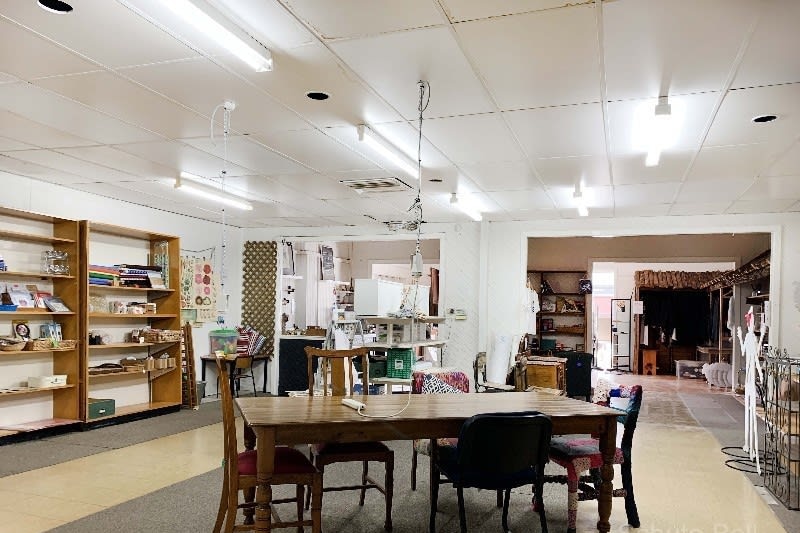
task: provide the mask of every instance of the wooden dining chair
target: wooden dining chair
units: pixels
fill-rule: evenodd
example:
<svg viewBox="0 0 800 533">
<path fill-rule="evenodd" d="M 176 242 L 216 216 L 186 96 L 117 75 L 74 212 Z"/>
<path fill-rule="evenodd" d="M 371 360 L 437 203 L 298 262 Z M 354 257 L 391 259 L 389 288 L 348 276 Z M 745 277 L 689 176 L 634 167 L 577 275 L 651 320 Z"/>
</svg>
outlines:
<svg viewBox="0 0 800 533">
<path fill-rule="evenodd" d="M 376 489 L 384 495 L 386 509 L 384 527 L 389 532 L 392 528 L 391 514 L 392 510 L 394 452 L 380 441 L 346 443 L 317 443 L 309 446 L 311 460 L 316 468 L 323 473 L 326 465 L 343 462 L 362 462 L 361 484 L 323 487 L 323 492 L 350 490 L 360 490 L 359 506 L 363 506 L 367 489 Z M 353 396 L 354 384 L 356 376 L 353 370 L 352 358 L 361 358 L 364 394 L 368 394 L 369 388 L 368 378 L 369 372 L 368 350 L 364 348 L 345 350 L 327 350 L 306 346 L 305 350 L 307 357 L 307 367 L 309 395 L 313 397 L 316 388 L 314 366 L 316 360 L 322 380 L 321 393 L 325 395 L 338 396 Z M 385 463 L 385 484 L 381 485 L 369 475 L 369 461 Z"/>
<path fill-rule="evenodd" d="M 253 395 L 257 397 L 257 391 L 253 369 L 254 357 L 250 355 L 246 356 L 238 355 L 235 360 L 233 377 L 235 388 L 236 388 L 235 393 L 236 397 L 239 397 L 239 392 L 241 389 L 241 380 L 250 378 L 253 386 Z"/>
<path fill-rule="evenodd" d="M 216 361 L 220 378 L 224 442 L 223 485 L 218 512 L 213 533 L 255 530 L 254 524 L 236 524 L 238 510 L 243 509 L 252 519 L 252 512 L 255 508 L 256 470 L 256 450 L 238 452 L 234 408 L 230 387 L 226 361 L 218 357 Z M 296 496 L 291 498 L 273 500 L 271 504 L 296 503 L 297 519 L 293 521 L 282 521 L 274 511 L 271 528 L 297 527 L 298 532 L 302 533 L 304 526 L 312 526 L 312 533 L 321 533 L 322 473 L 297 449 L 285 446 L 275 447 L 274 471 L 270 485 L 283 485 L 292 484 L 296 486 Z M 304 519 L 303 501 L 306 487 L 310 488 L 308 493 L 311 499 L 310 519 Z M 239 490 L 244 492 L 244 503 L 239 503 Z"/>
</svg>

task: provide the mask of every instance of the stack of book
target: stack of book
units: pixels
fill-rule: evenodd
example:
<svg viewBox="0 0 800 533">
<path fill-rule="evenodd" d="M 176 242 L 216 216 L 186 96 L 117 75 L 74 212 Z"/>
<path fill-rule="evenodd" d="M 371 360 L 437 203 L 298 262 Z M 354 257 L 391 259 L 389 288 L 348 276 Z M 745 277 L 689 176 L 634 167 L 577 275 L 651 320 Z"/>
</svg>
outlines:
<svg viewBox="0 0 800 533">
<path fill-rule="evenodd" d="M 122 264 L 118 265 L 119 271 L 120 285 L 128 287 L 153 288 L 165 288 L 162 273 L 162 267 L 153 265 L 140 265 Z"/>
<path fill-rule="evenodd" d="M 115 286 L 119 284 L 120 274 L 119 268 L 112 266 L 96 265 L 90 264 L 88 273 L 90 285 L 96 285 Z"/>
</svg>

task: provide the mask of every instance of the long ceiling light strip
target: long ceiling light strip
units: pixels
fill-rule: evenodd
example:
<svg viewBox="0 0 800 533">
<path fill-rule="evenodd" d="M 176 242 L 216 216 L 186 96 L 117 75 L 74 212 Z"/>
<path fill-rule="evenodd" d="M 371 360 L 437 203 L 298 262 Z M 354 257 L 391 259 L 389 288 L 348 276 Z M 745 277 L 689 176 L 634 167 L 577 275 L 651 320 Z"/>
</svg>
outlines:
<svg viewBox="0 0 800 533">
<path fill-rule="evenodd" d="M 162 0 L 162 3 L 180 17 L 223 47 L 238 57 L 258 72 L 272 71 L 273 67 L 273 60 L 270 51 L 251 38 L 253 45 L 246 42 L 214 18 L 207 12 L 188 0 Z M 253 47 L 258 44 L 258 49 Z"/>
<path fill-rule="evenodd" d="M 180 177 L 176 179 L 174 187 L 178 190 L 195 196 L 243 210 L 253 210 L 253 205 L 249 202 L 225 191 L 202 184 L 203 178 L 186 172 L 181 172 Z"/>
<path fill-rule="evenodd" d="M 420 175 L 420 169 L 419 165 L 384 138 L 379 135 L 367 125 L 359 125 L 357 129 L 359 141 L 363 142 L 389 162 L 396 166 L 415 179 L 419 179 Z"/>
</svg>

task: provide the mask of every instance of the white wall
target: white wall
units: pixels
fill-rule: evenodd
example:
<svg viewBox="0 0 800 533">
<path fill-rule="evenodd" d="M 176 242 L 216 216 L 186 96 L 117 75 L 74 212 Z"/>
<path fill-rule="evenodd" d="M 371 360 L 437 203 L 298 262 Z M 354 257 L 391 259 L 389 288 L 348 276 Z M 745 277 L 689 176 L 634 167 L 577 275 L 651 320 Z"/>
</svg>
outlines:
<svg viewBox="0 0 800 533">
<path fill-rule="evenodd" d="M 215 263 L 216 272 L 220 274 L 221 225 L 187 216 L 178 215 L 42 182 L 32 179 L 0 172 L 3 192 L 0 196 L 1 206 L 77 220 L 88 220 L 180 236 L 182 250 L 200 250 L 216 246 Z M 228 227 L 226 233 L 226 290 L 230 295 L 226 323 L 232 326 L 240 324 L 241 315 L 242 231 L 238 228 Z M 216 324 L 206 324 L 201 328 L 196 328 L 193 332 L 197 380 L 200 379 L 201 370 L 199 357 L 209 350 L 208 332 L 216 328 Z M 210 364 L 208 380 L 212 389 L 216 378 Z M 257 372 L 261 371 L 264 365 L 257 365 Z M 261 378 L 256 376 L 257 384 Z"/>
<path fill-rule="evenodd" d="M 521 298 L 527 264 L 527 237 L 562 237 L 579 235 L 586 236 L 609 234 L 622 235 L 647 235 L 761 232 L 772 233 L 771 253 L 773 269 L 770 284 L 771 303 L 774 309 L 770 342 L 797 354 L 800 350 L 800 304 L 793 295 L 795 290 L 800 290 L 800 245 L 800 214 L 795 213 L 779 214 L 694 216 L 615 219 L 554 220 L 550 221 L 493 223 L 488 226 L 488 255 L 489 260 L 487 281 L 490 296 L 484 309 L 489 329 L 501 327 L 505 324 L 515 324 L 518 331 L 523 330 L 518 310 L 522 304 Z"/>
</svg>

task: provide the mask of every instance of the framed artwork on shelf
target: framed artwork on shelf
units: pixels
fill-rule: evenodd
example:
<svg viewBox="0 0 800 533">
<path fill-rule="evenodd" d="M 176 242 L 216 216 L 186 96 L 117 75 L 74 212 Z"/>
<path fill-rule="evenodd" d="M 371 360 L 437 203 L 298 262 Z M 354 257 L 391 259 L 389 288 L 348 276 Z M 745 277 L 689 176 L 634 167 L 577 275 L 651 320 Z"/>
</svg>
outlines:
<svg viewBox="0 0 800 533">
<path fill-rule="evenodd" d="M 30 327 L 27 320 L 13 320 L 12 323 L 12 328 L 14 337 L 24 340 L 30 340 Z"/>
<path fill-rule="evenodd" d="M 45 304 L 50 311 L 55 312 L 70 312 L 70 309 L 66 305 L 60 298 L 56 297 L 52 297 L 45 300 Z"/>
<path fill-rule="evenodd" d="M 541 330 L 543 333 L 548 332 L 555 332 L 554 319 L 550 318 L 544 318 L 542 319 L 541 320 Z"/>
</svg>

